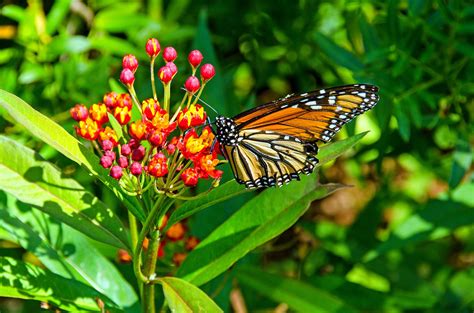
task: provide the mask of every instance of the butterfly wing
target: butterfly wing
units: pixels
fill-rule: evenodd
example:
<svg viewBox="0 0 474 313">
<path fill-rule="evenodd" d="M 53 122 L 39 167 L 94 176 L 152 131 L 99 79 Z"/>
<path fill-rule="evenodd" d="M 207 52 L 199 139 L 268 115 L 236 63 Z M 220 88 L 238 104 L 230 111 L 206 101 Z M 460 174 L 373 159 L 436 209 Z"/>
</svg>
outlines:
<svg viewBox="0 0 474 313">
<path fill-rule="evenodd" d="M 358 84 L 318 90 L 297 95 L 290 95 L 283 98 L 242 113 L 232 119 L 220 117 L 216 122 L 216 136 L 222 147 L 223 153 L 230 163 L 237 181 L 244 184 L 249 188 L 262 187 L 277 185 L 299 178 L 300 173 L 310 174 L 317 163 L 315 156 L 317 152 L 316 141 L 329 142 L 340 128 L 355 117 L 375 106 L 379 99 L 377 93 L 378 87 L 370 85 Z"/>
<path fill-rule="evenodd" d="M 256 129 L 273 131 L 293 136 L 305 141 L 313 141 L 320 140 L 326 142 L 330 141 L 342 126 L 361 114 L 375 106 L 379 99 L 377 94 L 378 88 L 372 85 L 357 84 L 318 90 L 312 92 L 289 96 L 261 106 L 238 115 L 234 119 L 240 129 Z"/>
<path fill-rule="evenodd" d="M 314 144 L 305 143 L 297 138 L 292 136 L 275 133 L 270 131 L 248 130 L 240 131 L 241 139 L 238 145 L 224 145 L 223 147 L 225 156 L 229 161 L 236 178 L 239 183 L 245 184 L 247 188 L 265 187 L 276 185 L 281 185 L 294 179 L 299 179 L 299 174 L 302 173 L 308 174 L 312 172 L 318 161 L 313 155 L 317 148 Z"/>
</svg>

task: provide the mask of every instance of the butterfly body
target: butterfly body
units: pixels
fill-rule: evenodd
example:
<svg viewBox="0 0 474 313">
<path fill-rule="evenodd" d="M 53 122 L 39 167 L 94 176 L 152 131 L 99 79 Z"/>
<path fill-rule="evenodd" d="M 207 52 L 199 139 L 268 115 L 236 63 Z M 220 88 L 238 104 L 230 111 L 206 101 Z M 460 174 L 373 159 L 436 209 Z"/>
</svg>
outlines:
<svg viewBox="0 0 474 313">
<path fill-rule="evenodd" d="M 298 180 L 301 173 L 310 174 L 318 162 L 316 158 L 318 141 L 328 142 L 341 128 L 345 124 L 358 115 L 372 108 L 378 101 L 377 86 L 363 85 L 352 85 L 323 89 L 297 95 L 293 94 L 244 112 L 232 118 L 218 116 L 215 122 L 216 127 L 214 131 L 222 152 L 231 165 L 236 180 L 250 188 L 267 187 L 287 183 L 294 179 Z"/>
</svg>

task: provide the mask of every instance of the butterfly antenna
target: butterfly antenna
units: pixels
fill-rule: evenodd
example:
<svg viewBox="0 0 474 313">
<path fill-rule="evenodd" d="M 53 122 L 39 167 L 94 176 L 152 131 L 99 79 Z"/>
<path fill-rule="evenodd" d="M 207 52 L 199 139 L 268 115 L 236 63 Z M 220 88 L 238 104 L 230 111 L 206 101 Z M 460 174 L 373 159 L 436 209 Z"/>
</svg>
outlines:
<svg viewBox="0 0 474 313">
<path fill-rule="evenodd" d="M 213 108 L 213 107 L 203 100 L 201 99 L 203 98 L 200 98 L 197 100 L 201 102 L 212 110 L 218 115 L 220 114 Z M 184 87 L 181 87 L 182 90 L 187 91 Z M 197 98 L 198 97 L 194 94 L 193 93 L 193 97 Z"/>
</svg>

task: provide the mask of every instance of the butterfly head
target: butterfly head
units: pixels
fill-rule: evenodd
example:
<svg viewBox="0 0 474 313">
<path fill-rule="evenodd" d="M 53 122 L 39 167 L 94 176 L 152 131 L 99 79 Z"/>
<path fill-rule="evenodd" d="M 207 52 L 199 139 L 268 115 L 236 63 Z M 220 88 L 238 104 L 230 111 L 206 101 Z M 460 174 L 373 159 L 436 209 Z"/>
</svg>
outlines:
<svg viewBox="0 0 474 313">
<path fill-rule="evenodd" d="M 222 116 L 218 116 L 215 121 L 216 129 L 216 137 L 220 144 L 231 146 L 237 145 L 239 140 L 239 135 L 236 123 L 233 120 L 233 119 Z"/>
</svg>

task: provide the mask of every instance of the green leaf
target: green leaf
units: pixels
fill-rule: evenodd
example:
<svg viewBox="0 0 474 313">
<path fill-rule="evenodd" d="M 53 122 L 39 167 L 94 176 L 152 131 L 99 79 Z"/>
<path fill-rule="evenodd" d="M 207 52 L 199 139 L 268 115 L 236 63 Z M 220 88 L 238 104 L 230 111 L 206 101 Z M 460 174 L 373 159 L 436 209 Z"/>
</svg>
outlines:
<svg viewBox="0 0 474 313">
<path fill-rule="evenodd" d="M 94 19 L 94 28 L 96 28 L 100 31 L 115 32 L 127 32 L 145 27 L 149 20 L 147 16 L 139 13 L 140 5 L 138 2 L 122 3 L 118 3 L 98 12 Z"/>
<path fill-rule="evenodd" d="M 77 312 L 85 310 L 92 311 L 100 311 L 96 301 L 100 299 L 104 302 L 107 309 L 116 312 L 120 311 L 114 303 L 104 295 L 101 294 L 90 287 L 79 282 L 56 275 L 36 266 L 7 257 L 0 257 L 0 296 L 5 297 L 36 300 L 50 303 L 64 310 Z"/>
<path fill-rule="evenodd" d="M 34 109 L 22 100 L 14 95 L 0 89 L 0 108 L 4 109 L 17 123 L 22 125 L 34 135 L 57 150 L 70 159 L 88 169 L 91 173 L 99 178 L 106 186 L 110 188 L 121 201 L 139 220 L 144 221 L 145 217 L 144 213 L 137 198 L 129 196 L 122 192 L 117 181 L 109 176 L 107 171 L 100 166 L 99 159 L 81 143 L 77 139 L 72 136 L 59 125 Z"/>
<path fill-rule="evenodd" d="M 0 136 L 0 188 L 11 194 L 19 200 L 46 213 L 80 231 L 96 240 L 122 248 L 129 248 L 128 237 L 120 220 L 117 216 L 92 194 L 84 190 L 82 186 L 72 179 L 63 178 L 60 170 L 44 160 L 35 152 L 6 137 Z"/>
<path fill-rule="evenodd" d="M 453 162 L 451 170 L 451 174 L 449 180 L 449 187 L 452 189 L 456 188 L 461 182 L 465 174 L 470 168 L 472 164 L 473 156 L 472 150 L 470 145 L 467 141 L 459 140 L 458 141 L 455 151 L 453 155 Z"/>
<path fill-rule="evenodd" d="M 111 262 L 105 257 L 80 233 L 37 210 L 33 210 L 23 205 L 17 206 L 12 197 L 8 197 L 6 204 L 0 203 L 0 218 L 2 222 L 2 226 L 12 237 L 14 242 L 18 243 L 25 249 L 37 256 L 43 265 L 55 274 L 82 282 L 105 294 L 116 303 L 122 307 L 130 307 L 139 301 L 133 289 Z"/>
<path fill-rule="evenodd" d="M 197 199 L 186 202 L 173 212 L 168 220 L 167 225 L 163 231 L 166 232 L 167 229 L 178 222 L 207 208 L 218 203 L 225 201 L 231 198 L 249 191 L 244 185 L 239 184 L 233 180 L 224 184 L 213 190 L 208 194 Z"/>
<path fill-rule="evenodd" d="M 335 184 L 319 185 L 315 175 L 302 177 L 300 182 L 294 182 L 281 188 L 269 188 L 250 200 L 198 245 L 196 249 L 191 252 L 178 270 L 177 275 L 197 285 L 201 285 L 217 276 L 249 252 L 269 240 L 275 237 L 293 225 L 307 209 L 312 201 L 322 198 L 342 187 Z"/>
<path fill-rule="evenodd" d="M 223 312 L 204 292 L 192 284 L 181 279 L 172 277 L 165 277 L 160 279 L 165 297 L 172 312 Z"/>
<path fill-rule="evenodd" d="M 355 312 L 352 308 L 348 307 L 342 300 L 325 291 L 303 282 L 264 272 L 256 268 L 244 267 L 236 270 L 236 276 L 240 283 L 258 292 L 279 303 L 286 303 L 292 309 L 298 312 Z"/>
<path fill-rule="evenodd" d="M 345 67 L 353 71 L 361 71 L 364 67 L 363 63 L 358 59 L 358 57 L 351 52 L 337 45 L 330 39 L 324 35 L 320 33 L 316 33 L 314 37 L 317 44 L 324 54 L 326 54 L 329 59 L 333 61 L 337 64 L 341 66 Z"/>
<path fill-rule="evenodd" d="M 432 240 L 446 236 L 455 229 L 462 226 L 469 225 L 474 223 L 474 214 L 471 207 L 467 205 L 458 202 L 434 200 L 428 203 L 425 209 L 418 212 L 396 227 L 386 241 L 382 243 L 375 249 L 368 252 L 363 258 L 364 262 L 368 262 L 389 251 L 402 248 L 426 240 Z"/>
<path fill-rule="evenodd" d="M 330 161 L 335 159 L 351 148 L 369 132 L 363 132 L 350 137 L 343 140 L 337 141 L 322 147 L 321 148 L 317 155 L 319 162 L 318 166 L 322 165 Z"/>
<path fill-rule="evenodd" d="M 58 27 L 67 15 L 68 11 L 69 13 L 69 8 L 71 4 L 72 0 L 61 0 L 57 1 L 54 1 L 54 3 L 47 17 L 47 21 L 46 32 L 51 35 L 52 34 L 58 29 Z"/>
</svg>

